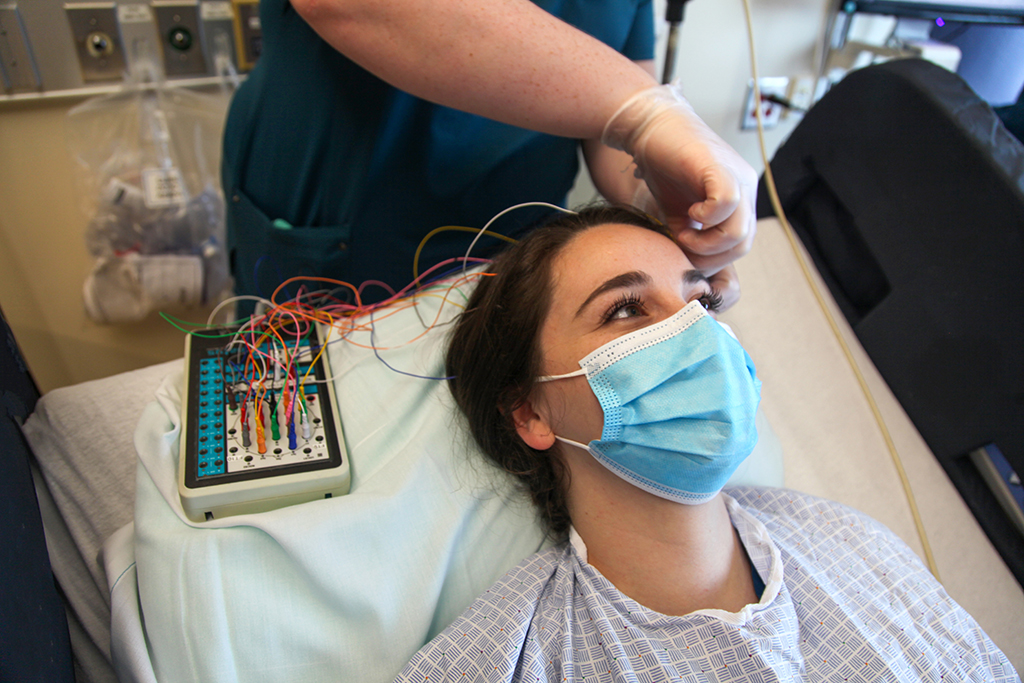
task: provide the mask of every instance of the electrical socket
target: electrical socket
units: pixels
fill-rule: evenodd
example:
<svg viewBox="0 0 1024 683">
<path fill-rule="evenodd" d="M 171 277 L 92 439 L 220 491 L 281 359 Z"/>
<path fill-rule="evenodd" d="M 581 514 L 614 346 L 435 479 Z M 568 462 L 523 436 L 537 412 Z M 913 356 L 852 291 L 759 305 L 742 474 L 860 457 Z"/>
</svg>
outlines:
<svg viewBox="0 0 1024 683">
<path fill-rule="evenodd" d="M 788 115 L 791 111 L 798 114 L 802 114 L 811 108 L 815 100 L 816 82 L 816 78 L 809 76 L 800 76 L 792 79 L 787 99 L 793 105 L 794 109 L 786 112 Z"/>
<path fill-rule="evenodd" d="M 784 110 L 782 106 L 762 99 L 767 95 L 772 95 L 782 98 L 786 98 L 789 89 L 790 79 L 786 77 L 764 77 L 759 79 L 758 84 L 762 96 L 761 109 L 763 127 L 767 129 L 775 127 L 778 123 Z M 741 130 L 752 130 L 757 128 L 753 81 L 751 80 L 748 87 L 741 123 Z"/>
</svg>

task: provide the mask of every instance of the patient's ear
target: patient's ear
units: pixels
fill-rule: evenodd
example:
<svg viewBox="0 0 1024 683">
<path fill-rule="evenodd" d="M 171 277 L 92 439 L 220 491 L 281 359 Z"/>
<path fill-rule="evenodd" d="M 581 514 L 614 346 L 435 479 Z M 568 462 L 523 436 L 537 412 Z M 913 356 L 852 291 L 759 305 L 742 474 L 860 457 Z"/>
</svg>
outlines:
<svg viewBox="0 0 1024 683">
<path fill-rule="evenodd" d="M 511 413 L 518 435 L 530 447 L 539 450 L 547 450 L 555 443 L 555 436 L 547 420 L 535 411 L 531 402 L 527 399 Z"/>
</svg>

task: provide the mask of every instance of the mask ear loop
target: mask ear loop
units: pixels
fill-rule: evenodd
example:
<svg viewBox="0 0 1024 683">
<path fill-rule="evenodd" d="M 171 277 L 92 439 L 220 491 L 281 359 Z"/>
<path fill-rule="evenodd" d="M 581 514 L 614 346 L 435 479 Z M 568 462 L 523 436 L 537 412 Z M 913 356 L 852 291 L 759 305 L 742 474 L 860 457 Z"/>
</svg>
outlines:
<svg viewBox="0 0 1024 683">
<path fill-rule="evenodd" d="M 585 375 L 586 371 L 583 367 L 578 370 L 563 374 L 543 376 L 536 378 L 535 382 L 546 382 L 573 377 Z"/>
<path fill-rule="evenodd" d="M 554 435 L 556 440 L 575 447 L 579 448 L 588 452 L 591 452 L 588 446 L 576 441 L 561 437 L 557 435 Z"/>
<path fill-rule="evenodd" d="M 578 370 L 563 374 L 537 377 L 535 381 L 541 383 L 574 377 L 586 375 L 586 368 L 581 368 Z M 556 435 L 554 435 L 556 440 L 589 452 L 589 447 L 585 444 Z"/>
</svg>

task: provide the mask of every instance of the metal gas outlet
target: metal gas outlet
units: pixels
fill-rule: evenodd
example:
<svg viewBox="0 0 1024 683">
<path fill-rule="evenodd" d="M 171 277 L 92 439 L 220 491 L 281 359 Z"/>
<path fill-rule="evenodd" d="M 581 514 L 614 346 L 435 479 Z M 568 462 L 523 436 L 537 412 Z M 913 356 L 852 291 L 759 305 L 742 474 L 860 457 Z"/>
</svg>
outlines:
<svg viewBox="0 0 1024 683">
<path fill-rule="evenodd" d="M 196 1 L 168 0 L 154 0 L 151 5 L 155 13 L 161 44 L 165 72 L 168 78 L 207 75 L 208 67 L 202 47 L 200 13 L 199 5 Z"/>
<path fill-rule="evenodd" d="M 89 34 L 86 38 L 85 44 L 86 50 L 92 58 L 101 59 L 108 57 L 114 53 L 114 41 L 107 33 L 100 31 L 96 31 Z"/>
<path fill-rule="evenodd" d="M 66 4 L 64 8 L 70 25 L 84 82 L 108 81 L 121 79 L 125 71 L 125 56 L 119 33 L 119 26 L 114 2 L 102 2 L 100 3 L 88 3 Z"/>
</svg>

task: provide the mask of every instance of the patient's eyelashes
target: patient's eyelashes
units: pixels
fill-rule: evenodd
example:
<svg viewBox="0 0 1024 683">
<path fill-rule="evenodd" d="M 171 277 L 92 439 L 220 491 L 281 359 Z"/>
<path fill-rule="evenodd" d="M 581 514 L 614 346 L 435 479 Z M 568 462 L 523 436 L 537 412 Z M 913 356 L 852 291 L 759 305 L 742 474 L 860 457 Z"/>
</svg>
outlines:
<svg viewBox="0 0 1024 683">
<path fill-rule="evenodd" d="M 607 323 L 614 319 L 624 319 L 641 316 L 646 314 L 645 305 L 643 299 L 634 293 L 628 293 L 620 296 L 607 310 L 602 318 L 602 324 Z"/>
<path fill-rule="evenodd" d="M 706 310 L 713 312 L 720 310 L 723 304 L 723 295 L 717 290 L 712 288 L 698 299 Z"/>
<path fill-rule="evenodd" d="M 602 317 L 602 324 L 606 324 L 614 320 L 622 320 L 640 317 L 647 315 L 646 305 L 643 298 L 635 293 L 624 293 L 606 310 Z M 723 304 L 723 296 L 718 290 L 711 288 L 694 298 L 708 311 L 713 312 L 719 311 Z"/>
</svg>

